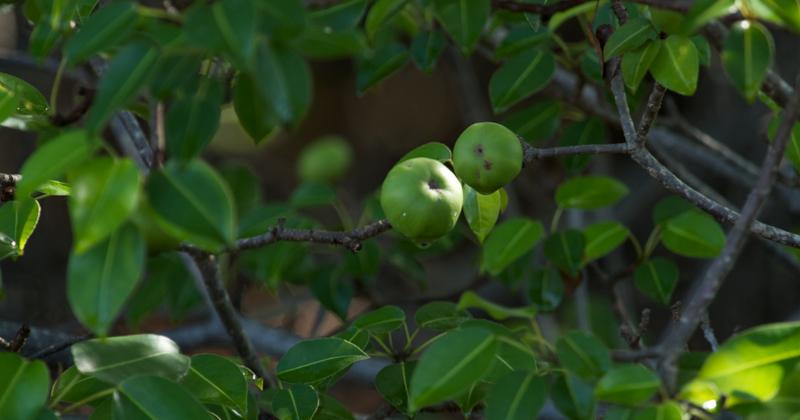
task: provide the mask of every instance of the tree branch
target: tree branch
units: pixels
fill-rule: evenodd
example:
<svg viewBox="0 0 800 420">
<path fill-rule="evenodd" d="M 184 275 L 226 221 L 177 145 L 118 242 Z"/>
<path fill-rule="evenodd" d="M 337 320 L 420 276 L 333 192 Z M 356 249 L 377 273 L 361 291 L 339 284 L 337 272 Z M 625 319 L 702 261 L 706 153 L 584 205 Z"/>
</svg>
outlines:
<svg viewBox="0 0 800 420">
<path fill-rule="evenodd" d="M 557 13 L 594 0 L 562 0 L 551 4 L 523 3 L 518 1 L 504 0 L 492 0 L 492 6 L 496 9 L 501 9 L 513 12 L 520 12 L 538 14 L 548 18 Z M 690 6 L 689 3 L 681 1 L 661 0 L 633 0 L 634 3 L 648 5 L 662 9 L 686 12 Z"/>
<path fill-rule="evenodd" d="M 631 150 L 629 145 L 625 143 L 599 144 L 554 147 L 550 148 L 536 148 L 523 141 L 524 157 L 525 162 L 531 162 L 537 159 L 571 155 L 602 154 L 628 154 Z"/>
<path fill-rule="evenodd" d="M 338 232 L 310 229 L 286 229 L 280 223 L 264 234 L 238 240 L 236 244 L 235 250 L 243 250 L 261 247 L 280 241 L 307 242 L 342 246 L 356 252 L 360 250 L 362 241 L 383 233 L 391 229 L 390 223 L 383 219 L 346 232 Z"/>
</svg>

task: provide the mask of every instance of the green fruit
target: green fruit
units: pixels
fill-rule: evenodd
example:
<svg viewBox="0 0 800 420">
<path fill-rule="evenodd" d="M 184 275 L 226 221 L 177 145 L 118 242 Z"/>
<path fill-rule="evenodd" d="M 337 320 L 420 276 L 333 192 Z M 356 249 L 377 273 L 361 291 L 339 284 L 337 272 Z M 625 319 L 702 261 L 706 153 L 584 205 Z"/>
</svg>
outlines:
<svg viewBox="0 0 800 420">
<path fill-rule="evenodd" d="M 351 146 L 342 138 L 334 136 L 324 137 L 305 147 L 300 157 L 298 171 L 300 178 L 304 181 L 309 182 L 332 183 L 336 181 L 344 175 L 350 166 L 353 159 L 353 154 Z"/>
<path fill-rule="evenodd" d="M 480 122 L 470 126 L 459 136 L 454 147 L 453 160 L 455 171 L 459 178 L 481 194 L 490 194 L 506 185 L 518 175 L 522 167 L 523 157 L 523 151 L 519 140 L 513 132 L 500 124 L 489 122 Z"/>
<path fill-rule="evenodd" d="M 389 171 L 382 185 L 380 201 L 386 217 L 396 231 L 417 242 L 427 242 L 437 239 L 446 234 L 454 227 L 460 214 L 463 202 L 463 194 L 461 184 L 454 174 L 441 162 L 429 158 L 419 157 L 400 162 Z"/>
</svg>

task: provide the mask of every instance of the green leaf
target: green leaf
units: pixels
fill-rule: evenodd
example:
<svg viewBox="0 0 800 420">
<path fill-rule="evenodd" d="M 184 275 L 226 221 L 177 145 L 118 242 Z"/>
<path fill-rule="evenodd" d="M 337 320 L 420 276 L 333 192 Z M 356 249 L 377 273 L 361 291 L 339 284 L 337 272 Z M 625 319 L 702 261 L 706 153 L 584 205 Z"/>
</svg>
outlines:
<svg viewBox="0 0 800 420">
<path fill-rule="evenodd" d="M 158 376 L 144 376 L 140 375 L 126 380 L 119 384 L 113 399 L 113 418 L 139 418 L 188 420 L 213 419 L 202 405 L 184 389 L 180 385 Z"/>
<path fill-rule="evenodd" d="M 223 96 L 222 88 L 216 80 L 203 78 L 195 92 L 190 96 L 180 98 L 171 105 L 167 114 L 165 127 L 166 145 L 168 156 L 185 162 L 199 156 L 216 133 L 219 126 Z"/>
<path fill-rule="evenodd" d="M 594 336 L 588 333 L 580 331 L 572 331 L 559 339 L 556 344 L 556 351 L 562 366 L 579 377 L 585 379 L 596 379 L 605 373 L 611 366 L 611 359 L 609 351 L 601 341 Z"/>
<path fill-rule="evenodd" d="M 773 61 L 774 45 L 770 32 L 762 25 L 757 22 L 745 20 L 733 25 L 728 35 L 721 53 L 721 57 L 724 68 L 735 86 L 745 97 L 750 103 L 754 100 L 767 73 Z"/>
<path fill-rule="evenodd" d="M 216 30 L 224 45 L 225 52 L 230 55 L 239 68 L 246 68 L 250 62 L 253 54 L 256 24 L 256 16 L 255 3 L 247 0 L 227 0 L 223 2 L 215 2 L 211 7 L 211 13 Z"/>
<path fill-rule="evenodd" d="M 111 3 L 99 8 L 83 23 L 78 31 L 68 39 L 64 46 L 64 57 L 70 66 L 84 61 L 90 57 L 118 45 L 129 37 L 133 31 L 139 17 L 136 12 L 135 3 L 127 1 L 121 1 Z"/>
<path fill-rule="evenodd" d="M 171 235 L 194 244 L 210 252 L 218 252 L 233 242 L 235 235 L 235 212 L 231 195 L 224 182 L 211 167 L 201 161 L 192 161 L 183 166 L 170 161 L 162 170 L 153 173 L 147 183 L 146 190 L 148 200 L 157 215 L 160 225 Z"/>
<path fill-rule="evenodd" d="M 672 294 L 678 281 L 679 275 L 679 271 L 677 265 L 673 262 L 664 258 L 656 257 L 643 262 L 634 273 L 634 281 L 637 288 L 643 293 L 653 299 L 665 305 L 670 303 Z"/>
<path fill-rule="evenodd" d="M 544 236 L 544 228 L 541 222 L 523 218 L 514 218 L 507 220 L 495 227 L 484 243 L 482 255 L 481 270 L 496 275 L 500 273 L 513 262 L 531 250 Z"/>
<path fill-rule="evenodd" d="M 482 33 L 490 14 L 491 8 L 491 0 L 432 0 L 433 8 L 435 16 L 452 38 L 459 46 L 464 54 L 470 53 L 475 47 Z"/>
<path fill-rule="evenodd" d="M 356 85 L 359 96 L 394 73 L 404 67 L 408 60 L 409 54 L 405 47 L 401 43 L 390 43 L 372 52 L 358 61 L 358 65 Z"/>
<path fill-rule="evenodd" d="M 650 67 L 650 71 L 654 78 L 666 88 L 682 95 L 690 96 L 694 94 L 697 86 L 699 63 L 698 53 L 694 44 L 688 37 L 680 35 L 671 35 L 663 41 L 662 45 Z"/>
<path fill-rule="evenodd" d="M 20 356 L 12 352 L 2 352 L 0 356 L 0 410 L 6 418 L 23 420 L 39 418 L 38 414 L 45 406 L 47 400 L 50 384 L 50 379 L 47 367 L 42 361 L 27 361 Z"/>
<path fill-rule="evenodd" d="M 257 92 L 262 96 L 262 101 L 269 104 L 277 117 L 286 124 L 295 125 L 305 116 L 310 107 L 312 96 L 312 83 L 311 74 L 307 63 L 298 55 L 289 49 L 277 47 L 272 48 L 265 42 L 260 42 L 256 48 L 256 62 L 255 71 L 251 76 L 257 87 Z"/>
<path fill-rule="evenodd" d="M 479 242 L 483 243 L 485 239 L 491 231 L 498 219 L 500 212 L 500 194 L 499 190 L 487 195 L 481 194 L 465 184 L 463 189 L 464 199 L 463 209 L 465 217 L 470 228 L 476 236 Z"/>
<path fill-rule="evenodd" d="M 337 400 L 326 394 L 320 394 L 321 400 L 314 420 L 354 420 L 352 413 Z"/>
<path fill-rule="evenodd" d="M 583 121 L 575 122 L 566 127 L 561 135 L 559 144 L 563 146 L 572 146 L 604 143 L 606 139 L 607 135 L 603 121 L 598 118 L 590 118 Z M 564 160 L 564 166 L 571 173 L 578 173 L 582 172 L 590 161 L 592 157 L 591 155 L 576 155 L 572 156 L 567 156 Z"/>
<path fill-rule="evenodd" d="M 622 59 L 621 66 L 623 78 L 627 87 L 635 92 L 638 88 L 660 51 L 662 44 L 662 40 L 652 40 L 639 48 L 625 54 Z"/>
<path fill-rule="evenodd" d="M 145 242 L 138 230 L 129 224 L 114 231 L 109 238 L 80 254 L 74 252 L 70 258 L 67 276 L 67 292 L 70 305 L 77 319 L 97 336 L 105 336 L 116 319 L 128 297 L 132 294 L 140 278 L 145 258 Z"/>
<path fill-rule="evenodd" d="M 495 59 L 504 59 L 518 54 L 529 49 L 537 47 L 551 39 L 551 34 L 547 27 L 541 26 L 533 29 L 530 25 L 522 24 L 510 26 L 508 34 L 503 39 L 499 46 L 495 49 L 494 54 Z"/>
<path fill-rule="evenodd" d="M 99 84 L 96 96 L 86 118 L 86 128 L 91 132 L 99 132 L 111 115 L 127 104 L 147 82 L 155 69 L 155 63 L 159 56 L 159 50 L 144 42 L 135 42 L 127 45 L 118 52 L 111 61 L 102 79 Z"/>
<path fill-rule="evenodd" d="M 246 164 L 232 161 L 225 163 L 219 167 L 219 172 L 229 187 L 233 195 L 238 216 L 242 216 L 252 211 L 261 203 L 262 199 L 260 180 L 251 168 Z"/>
<path fill-rule="evenodd" d="M 471 413 L 474 408 L 479 404 L 484 401 L 489 391 L 490 384 L 484 381 L 479 381 L 474 384 L 465 392 L 455 398 L 455 402 L 464 414 Z M 417 418 L 422 417 L 420 414 Z"/>
<path fill-rule="evenodd" d="M 240 74 L 237 78 L 234 86 L 233 101 L 234 108 L 239 122 L 244 129 L 257 145 L 270 135 L 281 124 L 271 107 L 272 105 L 259 93 L 257 85 L 253 78 L 244 74 Z"/>
<path fill-rule="evenodd" d="M 156 97 L 163 100 L 172 97 L 178 93 L 187 93 L 191 95 L 200 76 L 199 72 L 202 62 L 202 56 L 193 51 L 187 51 L 180 50 L 176 51 L 169 51 L 161 55 L 157 60 L 155 73 L 159 76 L 149 81 L 149 90 Z"/>
<path fill-rule="evenodd" d="M 624 54 L 637 48 L 649 40 L 653 39 L 656 35 L 656 32 L 649 20 L 643 17 L 631 19 L 617 29 L 609 38 L 605 44 L 603 50 L 604 58 L 607 60 L 613 57 Z"/>
<path fill-rule="evenodd" d="M 302 341 L 290 348 L 280 360 L 276 369 L 278 378 L 283 381 L 291 383 L 312 383 L 328 378 L 348 368 L 354 363 L 369 357 L 364 351 L 354 344 L 339 338 L 321 338 Z"/>
<path fill-rule="evenodd" d="M 143 334 L 94 339 L 74 344 L 71 349 L 72 355 L 76 366 L 81 373 L 113 384 L 118 384 L 133 376 L 146 375 L 154 375 L 174 380 L 181 378 L 188 371 L 190 364 L 190 359 L 180 353 L 177 344 L 167 337 L 151 334 Z"/>
<path fill-rule="evenodd" d="M 650 399 L 660 387 L 660 381 L 658 376 L 654 372 L 639 364 L 623 364 L 611 368 L 598 382 L 595 389 L 595 397 L 600 400 L 622 405 L 638 405 Z"/>
<path fill-rule="evenodd" d="M 571 229 L 561 232 L 557 232 L 548 237 L 544 244 L 544 254 L 548 260 L 561 270 L 567 273 L 571 276 L 576 276 L 582 265 L 583 257 L 586 241 L 582 232 L 578 230 Z"/>
<path fill-rule="evenodd" d="M 448 400 L 464 392 L 473 384 L 482 378 L 492 364 L 497 346 L 496 338 L 487 330 L 480 328 L 466 328 L 447 332 L 433 342 L 423 354 L 411 378 L 410 389 L 409 410 L 414 413 L 420 408 Z"/>
<path fill-rule="evenodd" d="M 271 1 L 259 1 L 254 4 L 259 8 L 260 20 L 260 30 L 272 38 L 283 42 L 291 40 L 300 35 L 306 27 L 307 12 L 303 2 L 300 0 L 275 0 Z"/>
<path fill-rule="evenodd" d="M 587 210 L 596 209 L 612 205 L 628 194 L 629 190 L 626 186 L 614 178 L 602 176 L 582 176 L 572 178 L 562 183 L 557 189 L 555 198 L 558 205 L 564 208 L 575 208 Z"/>
<path fill-rule="evenodd" d="M 401 412 L 407 412 L 408 408 L 408 399 L 409 381 L 417 364 L 416 360 L 409 362 L 403 362 L 386 366 L 378 372 L 375 378 L 375 385 L 378 391 L 384 399 Z"/>
<path fill-rule="evenodd" d="M 327 309 L 335 313 L 343 321 L 347 319 L 349 307 L 354 293 L 354 289 L 349 278 L 345 278 L 340 272 L 332 267 L 329 266 L 320 268 L 313 278 L 310 285 L 311 291 L 320 303 Z"/>
<path fill-rule="evenodd" d="M 528 296 L 531 302 L 536 305 L 540 311 L 551 311 L 557 308 L 561 302 L 564 294 L 564 285 L 559 272 L 551 268 L 543 268 L 531 272 L 528 278 Z"/>
<path fill-rule="evenodd" d="M 355 30 L 349 30 L 338 32 L 328 31 L 324 28 L 310 27 L 296 41 L 296 45 L 303 54 L 312 58 L 321 59 L 330 59 L 350 57 L 358 54 L 362 52 L 366 49 L 366 41 L 362 32 Z"/>
<path fill-rule="evenodd" d="M 49 197 L 54 196 L 69 196 L 72 191 L 72 187 L 68 184 L 63 182 L 52 180 L 48 180 L 39 187 L 38 187 L 36 191 L 39 195 L 37 195 L 37 199 Z"/>
<path fill-rule="evenodd" d="M 631 418 L 631 420 L 648 420 L 652 419 L 667 420 L 682 420 L 684 417 L 683 411 L 680 405 L 673 401 L 667 401 L 665 403 L 638 409 Z"/>
<path fill-rule="evenodd" d="M 734 6 L 735 0 L 698 0 L 692 4 L 681 25 L 681 31 L 685 34 L 689 34 L 693 33 L 704 26 L 711 21 L 729 13 Z"/>
<path fill-rule="evenodd" d="M 470 317 L 466 311 L 458 309 L 458 307 L 455 303 L 442 301 L 433 301 L 422 306 L 415 312 L 415 319 L 416 323 L 419 328 L 425 328 L 437 331 L 447 331 L 458 327 L 462 322 Z"/>
<path fill-rule="evenodd" d="M 796 32 L 800 32 L 800 7 L 795 0 L 751 0 L 747 2 L 747 8 L 752 10 L 756 16 L 789 28 Z"/>
<path fill-rule="evenodd" d="M 380 335 L 388 333 L 401 327 L 405 321 L 405 314 L 403 310 L 397 306 L 389 305 L 367 313 L 360 316 L 353 322 L 353 326 L 359 329 L 367 331 L 375 335 Z"/>
<path fill-rule="evenodd" d="M 365 31 L 369 40 L 374 40 L 379 30 L 386 26 L 395 15 L 402 10 L 408 2 L 408 0 L 377 0 L 370 9 L 365 22 Z"/>
<path fill-rule="evenodd" d="M 73 186 L 73 193 L 69 198 L 69 207 L 74 237 L 74 254 L 81 254 L 110 235 L 126 221 L 136 207 L 139 198 L 140 180 L 138 168 L 129 160 L 116 160 L 109 158 L 96 158 L 79 167 L 71 174 L 70 179 Z"/>
<path fill-rule="evenodd" d="M 107 390 L 114 386 L 110 384 L 80 373 L 75 366 L 71 366 L 60 375 L 55 383 L 51 392 L 51 399 L 55 401 L 74 402 L 82 401 L 95 394 Z"/>
<path fill-rule="evenodd" d="M 290 202 L 291 206 L 297 209 L 312 207 L 331 205 L 335 202 L 337 198 L 335 189 L 329 185 L 313 182 L 306 182 L 297 187 L 290 198 Z"/>
<path fill-rule="evenodd" d="M 592 384 L 583 380 L 566 371 L 563 375 L 559 375 L 552 387 L 550 393 L 552 399 L 557 409 L 567 417 L 571 419 L 594 419 L 595 404 Z"/>
<path fill-rule="evenodd" d="M 710 46 L 707 39 L 700 35 L 696 35 L 691 37 L 692 42 L 694 43 L 698 53 L 700 64 L 703 66 L 709 66 L 711 59 L 711 51 Z"/>
<path fill-rule="evenodd" d="M 94 148 L 94 140 L 84 130 L 67 131 L 49 141 L 39 148 L 26 160 L 21 169 L 22 180 L 17 184 L 16 194 L 20 197 L 27 197 L 48 180 L 59 177 L 72 168 L 80 164 L 87 158 Z"/>
<path fill-rule="evenodd" d="M 444 163 L 452 160 L 452 152 L 448 146 L 439 142 L 430 142 L 415 148 L 402 157 L 398 162 L 399 163 L 417 157 L 425 157 L 440 161 L 440 162 Z"/>
<path fill-rule="evenodd" d="M 506 332 L 497 331 L 498 347 L 495 357 L 495 362 L 489 372 L 484 378 L 483 381 L 494 383 L 510 373 L 516 371 L 529 371 L 533 372 L 538 370 L 537 361 L 537 356 L 532 350 L 530 345 L 522 342 L 513 337 L 514 333 L 499 324 L 494 324 L 495 326 L 504 328 Z M 465 322 L 466 326 L 476 321 L 483 321 L 484 326 L 491 321 L 481 320 L 474 320 Z"/>
<path fill-rule="evenodd" d="M 536 418 L 543 406 L 547 395 L 547 387 L 544 379 L 533 372 L 518 371 L 509 374 L 502 378 L 493 386 L 486 399 L 486 420 L 527 420 Z"/>
<path fill-rule="evenodd" d="M 318 394 L 310 385 L 293 385 L 292 386 L 278 391 L 275 396 L 272 403 L 272 411 L 279 419 L 294 420 L 311 420 L 319 407 L 320 401 Z"/>
<path fill-rule="evenodd" d="M 248 412 L 247 400 L 248 385 L 239 365 L 222 356 L 210 354 L 198 354 L 192 356 L 188 373 L 181 380 L 180 384 L 201 402 L 208 404 L 220 404 L 234 409 L 243 414 Z"/>
<path fill-rule="evenodd" d="M 543 100 L 510 115 L 503 120 L 503 124 L 520 136 L 529 143 L 534 144 L 552 137 L 556 134 L 561 122 L 562 108 L 560 102 L 553 100 Z"/>
<path fill-rule="evenodd" d="M 555 71 L 555 58 L 553 54 L 543 49 L 537 48 L 525 52 L 507 61 L 492 75 L 489 85 L 489 92 L 493 108 L 496 113 L 502 112 L 517 103 L 542 89 L 548 84 Z"/>
<path fill-rule="evenodd" d="M 533 306 L 515 308 L 511 308 L 496 304 L 485 299 L 472 291 L 466 291 L 461 295 L 456 309 L 461 310 L 471 308 L 477 308 L 483 310 L 492 318 L 498 320 L 503 320 L 511 317 L 515 318 L 532 319 L 536 316 L 536 308 Z"/>
<path fill-rule="evenodd" d="M 23 80 L 8 74 L 0 72 L 0 123 L 6 122 L 9 118 L 13 117 L 16 119 L 20 118 L 33 117 L 44 118 L 48 112 L 48 102 L 37 88 Z"/>
<path fill-rule="evenodd" d="M 586 245 L 584 251 L 584 262 L 589 262 L 605 256 L 624 243 L 627 238 L 631 235 L 630 231 L 620 223 L 611 221 L 612 222 L 601 222 L 590 225 L 583 231 L 586 241 Z"/>
<path fill-rule="evenodd" d="M 22 198 L 6 203 L 0 207 L 0 234 L 4 234 L 13 243 L 9 244 L 12 253 L 18 256 L 24 254 L 25 247 L 29 239 L 33 233 L 38 223 L 41 211 L 41 207 L 38 201 L 31 198 Z"/>
<path fill-rule="evenodd" d="M 665 223 L 662 235 L 662 241 L 666 248 L 679 255 L 696 258 L 713 258 L 721 252 L 726 242 L 726 235 L 716 220 L 709 215 L 698 210 L 692 210 L 670 219 Z"/>
<path fill-rule="evenodd" d="M 447 45 L 447 40 L 443 34 L 438 31 L 432 30 L 430 31 L 421 31 L 413 38 L 410 50 L 412 59 L 417 67 L 422 71 L 427 73 L 432 72 L 435 67 L 439 57 Z"/>
<path fill-rule="evenodd" d="M 341 31 L 351 29 L 358 24 L 366 9 L 367 4 L 367 0 L 347 0 L 330 5 L 329 7 L 316 10 L 310 13 L 310 21 L 322 28 L 328 28 L 333 31 Z"/>
<path fill-rule="evenodd" d="M 669 196 L 660 200 L 653 209 L 653 222 L 657 225 L 662 225 L 671 219 L 681 215 L 689 211 L 696 209 L 691 203 L 677 196 Z"/>
<path fill-rule="evenodd" d="M 729 339 L 706 359 L 696 379 L 713 383 L 722 393 L 728 396 L 727 404 L 731 405 L 751 399 L 766 401 L 774 397 L 780 388 L 787 371 L 793 369 L 800 355 L 800 322 L 762 325 L 739 333 Z"/>
</svg>

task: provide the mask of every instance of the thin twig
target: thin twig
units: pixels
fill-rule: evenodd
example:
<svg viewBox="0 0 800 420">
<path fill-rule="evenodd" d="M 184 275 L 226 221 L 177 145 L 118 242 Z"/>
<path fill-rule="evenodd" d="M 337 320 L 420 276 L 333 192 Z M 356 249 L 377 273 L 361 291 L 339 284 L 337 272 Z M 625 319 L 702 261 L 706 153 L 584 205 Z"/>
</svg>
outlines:
<svg viewBox="0 0 800 420">
<path fill-rule="evenodd" d="M 656 81 L 646 103 L 645 111 L 641 117 L 638 129 L 636 142 L 637 146 L 641 146 L 645 144 L 649 131 L 657 116 L 667 89 Z"/>
<path fill-rule="evenodd" d="M 596 144 L 569 146 L 564 146 L 548 148 L 537 148 L 532 146 L 525 142 L 522 142 L 524 151 L 524 161 L 531 162 L 537 159 L 573 155 L 612 154 L 626 154 L 631 151 L 631 147 L 627 143 Z"/>
<path fill-rule="evenodd" d="M 338 232 L 310 229 L 294 229 L 284 228 L 281 223 L 274 227 L 267 233 L 253 237 L 241 239 L 236 242 L 236 250 L 243 250 L 261 247 L 280 241 L 301 242 L 307 242 L 324 244 L 339 245 L 356 252 L 361 249 L 361 242 L 390 230 L 391 226 L 387 220 L 383 219 L 359 228 L 345 232 Z"/>
</svg>

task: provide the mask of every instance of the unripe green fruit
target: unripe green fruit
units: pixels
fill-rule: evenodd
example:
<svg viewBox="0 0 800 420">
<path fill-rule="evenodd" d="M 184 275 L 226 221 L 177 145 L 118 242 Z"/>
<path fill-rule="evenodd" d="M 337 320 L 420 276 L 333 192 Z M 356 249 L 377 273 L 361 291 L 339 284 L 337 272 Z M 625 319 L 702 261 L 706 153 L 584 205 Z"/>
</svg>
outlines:
<svg viewBox="0 0 800 420">
<path fill-rule="evenodd" d="M 453 160 L 455 172 L 461 180 L 482 194 L 490 194 L 512 181 L 521 171 L 523 159 L 523 151 L 519 140 L 513 132 L 500 124 L 489 122 L 479 122 L 471 125 L 460 135 L 455 144 L 453 152 Z"/>
<path fill-rule="evenodd" d="M 389 171 L 382 185 L 380 201 L 385 214 L 394 229 L 409 238 L 419 243 L 429 242 L 445 235 L 454 227 L 460 214 L 463 202 L 463 192 L 460 182 L 452 172 L 441 162 L 428 158 L 420 157 L 410 159 L 397 164 Z"/>
<path fill-rule="evenodd" d="M 304 181 L 327 183 L 332 183 L 336 181 L 344 175 L 350 166 L 353 159 L 353 154 L 351 146 L 342 138 L 335 136 L 329 136 L 322 138 L 307 146 L 303 151 L 300 157 L 298 171 L 300 178 Z"/>
</svg>

